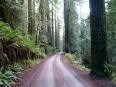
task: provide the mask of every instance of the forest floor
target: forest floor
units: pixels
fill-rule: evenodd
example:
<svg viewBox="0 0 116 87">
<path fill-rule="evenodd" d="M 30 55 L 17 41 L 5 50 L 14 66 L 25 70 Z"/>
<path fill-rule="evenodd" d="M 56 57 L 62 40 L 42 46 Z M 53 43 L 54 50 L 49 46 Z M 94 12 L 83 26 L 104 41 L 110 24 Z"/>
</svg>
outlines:
<svg viewBox="0 0 116 87">
<path fill-rule="evenodd" d="M 17 84 L 16 85 L 12 87 L 116 87 L 116 86 L 112 81 L 103 79 L 99 79 L 91 78 L 89 74 L 87 73 L 89 72 L 84 72 L 73 67 L 73 65 L 67 62 L 67 60 L 65 58 L 63 53 L 57 53 L 57 54 L 52 56 L 49 58 L 45 60 L 41 63 L 37 65 L 29 71 L 26 71 L 21 77 L 20 75 L 21 80 L 15 83 Z"/>
</svg>

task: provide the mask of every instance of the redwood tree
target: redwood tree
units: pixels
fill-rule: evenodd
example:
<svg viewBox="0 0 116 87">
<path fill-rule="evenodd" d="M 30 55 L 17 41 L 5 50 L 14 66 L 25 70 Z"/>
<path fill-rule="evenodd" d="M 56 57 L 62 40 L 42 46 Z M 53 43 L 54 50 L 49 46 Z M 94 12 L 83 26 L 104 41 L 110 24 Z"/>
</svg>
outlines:
<svg viewBox="0 0 116 87">
<path fill-rule="evenodd" d="M 0 0 L 0 20 L 4 21 L 4 6 L 3 8 L 4 4 L 4 0 Z"/>
<path fill-rule="evenodd" d="M 69 53 L 67 52 L 69 52 L 69 37 L 68 39 L 69 33 L 69 26 L 68 28 L 69 22 L 69 11 L 68 4 L 68 0 L 64 0 L 64 16 L 65 28 L 65 49 L 64 47 L 65 52 Z"/>
<path fill-rule="evenodd" d="M 90 2 L 90 19 L 91 35 L 91 73 L 92 75 L 105 76 L 105 77 L 109 76 L 109 72 L 108 74 L 109 69 L 107 67 L 108 58 L 107 53 L 107 45 L 106 41 L 107 43 L 106 36 L 106 22 L 105 7 L 105 1 L 103 0 L 89 0 Z"/>
<path fill-rule="evenodd" d="M 30 35 L 33 35 L 34 33 L 34 0 L 28 0 L 28 31 Z"/>
</svg>

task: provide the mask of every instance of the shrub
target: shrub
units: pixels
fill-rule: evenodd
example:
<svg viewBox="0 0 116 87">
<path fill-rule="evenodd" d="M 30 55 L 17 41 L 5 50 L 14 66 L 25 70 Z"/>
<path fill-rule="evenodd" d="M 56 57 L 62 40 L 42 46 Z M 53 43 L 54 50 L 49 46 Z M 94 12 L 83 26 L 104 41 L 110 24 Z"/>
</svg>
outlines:
<svg viewBox="0 0 116 87">
<path fill-rule="evenodd" d="M 22 36 L 22 33 L 18 30 L 20 29 L 12 29 L 8 26 L 9 25 L 1 21 L 0 22 L 0 37 L 3 37 L 8 39 L 9 40 L 13 40 L 13 41 L 17 39 Z"/>
<path fill-rule="evenodd" d="M 45 56 L 45 52 L 41 49 L 44 49 L 39 47 L 41 46 L 36 45 L 35 42 L 35 38 L 26 33 L 21 32 L 20 29 L 12 29 L 8 24 L 1 21 L 0 22 L 0 37 L 5 38 L 7 42 L 8 43 L 10 43 L 6 45 L 8 46 L 10 44 L 14 43 L 18 45 L 19 47 L 23 48 L 27 48 L 31 51 L 39 56 Z"/>
<path fill-rule="evenodd" d="M 1 68 L 0 71 L 0 87 L 11 87 L 11 84 L 14 84 L 14 82 L 17 78 L 16 75 L 20 74 L 22 70 L 21 66 L 19 64 L 15 63 L 16 64 L 10 65 L 5 69 Z"/>
</svg>

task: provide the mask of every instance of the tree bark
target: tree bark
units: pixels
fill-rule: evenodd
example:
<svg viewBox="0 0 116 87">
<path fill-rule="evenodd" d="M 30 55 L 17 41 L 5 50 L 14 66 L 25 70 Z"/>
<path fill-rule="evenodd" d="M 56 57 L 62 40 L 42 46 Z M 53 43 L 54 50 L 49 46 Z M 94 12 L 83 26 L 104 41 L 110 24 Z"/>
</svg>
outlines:
<svg viewBox="0 0 116 87">
<path fill-rule="evenodd" d="M 33 35 L 34 33 L 34 2 L 33 1 L 35 0 L 28 0 L 28 31 L 30 35 Z"/>
<path fill-rule="evenodd" d="M 4 0 L 0 0 L 0 20 L 5 21 L 4 18 L 4 5 L 5 1 Z"/>
<path fill-rule="evenodd" d="M 55 47 L 55 31 L 54 22 L 55 24 L 54 19 L 54 2 L 52 0 L 52 46 Z"/>
<path fill-rule="evenodd" d="M 69 37 L 68 39 L 69 31 L 69 25 L 68 27 L 69 23 L 69 13 L 68 4 L 68 0 L 64 0 L 64 15 L 65 29 L 65 49 L 64 47 L 65 52 L 69 53 L 68 52 L 70 51 L 69 46 Z"/>
<path fill-rule="evenodd" d="M 52 30 L 51 21 L 50 10 L 49 1 L 47 0 L 46 3 L 47 1 L 46 5 L 47 3 L 47 12 L 48 10 L 47 15 L 47 22 L 48 20 L 47 25 L 47 34 L 49 46 L 50 44 L 52 47 Z"/>
<path fill-rule="evenodd" d="M 91 74 L 101 76 L 108 76 L 108 71 L 107 73 L 106 65 L 108 61 L 106 60 L 108 60 L 107 53 L 106 33 L 106 21 L 105 8 L 105 4 L 104 0 L 89 0 L 90 2 L 90 19 L 91 35 Z"/>
</svg>

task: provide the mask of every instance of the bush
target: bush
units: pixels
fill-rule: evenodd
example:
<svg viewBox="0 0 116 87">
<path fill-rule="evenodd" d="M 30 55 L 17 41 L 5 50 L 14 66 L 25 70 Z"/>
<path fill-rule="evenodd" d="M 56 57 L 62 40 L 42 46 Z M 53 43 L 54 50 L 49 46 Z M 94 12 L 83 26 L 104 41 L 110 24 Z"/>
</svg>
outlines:
<svg viewBox="0 0 116 87">
<path fill-rule="evenodd" d="M 0 22 L 0 37 L 2 37 L 7 38 L 7 39 L 12 41 L 13 39 L 13 41 L 16 40 L 22 36 L 22 33 L 17 29 L 12 29 L 8 26 L 9 25 L 1 21 Z"/>
<path fill-rule="evenodd" d="M 11 84 L 14 84 L 14 82 L 17 78 L 16 75 L 20 74 L 22 70 L 21 66 L 19 64 L 15 63 L 16 64 L 10 65 L 5 69 L 1 68 L 0 71 L 0 87 L 11 87 Z"/>
<path fill-rule="evenodd" d="M 82 61 L 79 57 L 78 59 L 74 54 L 67 54 L 66 52 L 65 57 L 66 58 L 67 58 L 70 63 L 76 68 L 83 71 L 91 71 L 89 69 L 85 67 L 82 63 Z"/>
<path fill-rule="evenodd" d="M 19 29 L 13 29 L 10 27 L 9 26 L 9 25 L 1 21 L 0 22 L 0 37 L 7 39 L 6 42 L 7 40 L 7 46 L 10 44 L 14 43 L 18 45 L 19 45 L 19 47 L 29 48 L 29 50 L 30 50 L 34 53 L 35 53 L 39 56 L 40 55 L 41 56 L 45 56 L 45 52 L 42 51 L 42 48 L 39 48 L 41 47 L 35 44 L 35 38 L 26 33 L 21 32 Z"/>
</svg>

